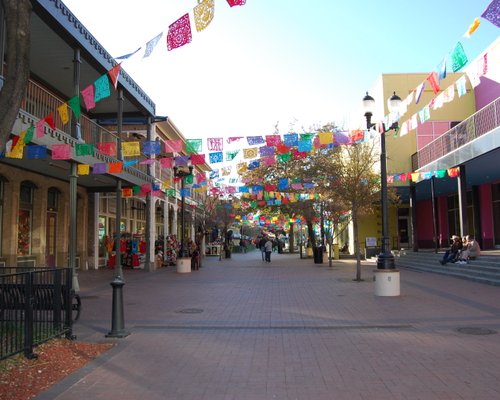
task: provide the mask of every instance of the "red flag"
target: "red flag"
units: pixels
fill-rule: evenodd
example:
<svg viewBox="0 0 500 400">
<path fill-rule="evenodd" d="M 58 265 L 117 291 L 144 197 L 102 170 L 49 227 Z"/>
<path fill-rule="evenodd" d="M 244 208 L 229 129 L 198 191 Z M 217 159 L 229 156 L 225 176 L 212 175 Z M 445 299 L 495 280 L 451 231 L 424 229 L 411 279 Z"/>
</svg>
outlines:
<svg viewBox="0 0 500 400">
<path fill-rule="evenodd" d="M 246 1 L 247 0 L 227 0 L 227 1 L 230 6 L 231 7 L 236 6 L 240 6 L 245 5 Z"/>
<path fill-rule="evenodd" d="M 108 71 L 109 76 L 115 89 L 117 88 L 118 79 L 120 71 L 121 65 L 121 63 L 118 64 Z"/>
<path fill-rule="evenodd" d="M 56 125 L 55 125 L 53 113 L 51 113 L 44 118 L 45 122 L 49 125 L 51 129 L 55 130 L 56 129 Z"/>
<path fill-rule="evenodd" d="M 434 93 L 435 94 L 439 93 L 440 89 L 437 77 L 437 73 L 435 72 L 431 72 L 427 77 L 426 79 L 429 83 Z"/>
</svg>

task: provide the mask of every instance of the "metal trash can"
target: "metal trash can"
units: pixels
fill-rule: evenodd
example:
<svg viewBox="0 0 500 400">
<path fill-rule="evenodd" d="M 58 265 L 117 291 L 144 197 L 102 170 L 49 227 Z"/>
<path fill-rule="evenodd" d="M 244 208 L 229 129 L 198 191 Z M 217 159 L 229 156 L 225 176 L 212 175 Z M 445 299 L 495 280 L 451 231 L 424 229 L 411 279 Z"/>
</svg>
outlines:
<svg viewBox="0 0 500 400">
<path fill-rule="evenodd" d="M 323 246 L 318 246 L 313 248 L 313 252 L 314 262 L 316 264 L 322 264 L 323 262 Z"/>
</svg>

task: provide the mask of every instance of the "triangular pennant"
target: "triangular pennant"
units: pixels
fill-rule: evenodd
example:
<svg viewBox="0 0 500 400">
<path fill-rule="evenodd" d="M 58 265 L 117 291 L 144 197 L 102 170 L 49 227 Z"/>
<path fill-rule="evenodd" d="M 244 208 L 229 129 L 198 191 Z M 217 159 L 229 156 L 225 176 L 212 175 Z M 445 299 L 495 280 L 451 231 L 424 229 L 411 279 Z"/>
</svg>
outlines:
<svg viewBox="0 0 500 400">
<path fill-rule="evenodd" d="M 109 76 L 111 80 L 112 84 L 115 89 L 117 88 L 119 73 L 120 75 L 121 63 L 119 63 L 116 65 L 108 71 Z"/>
</svg>

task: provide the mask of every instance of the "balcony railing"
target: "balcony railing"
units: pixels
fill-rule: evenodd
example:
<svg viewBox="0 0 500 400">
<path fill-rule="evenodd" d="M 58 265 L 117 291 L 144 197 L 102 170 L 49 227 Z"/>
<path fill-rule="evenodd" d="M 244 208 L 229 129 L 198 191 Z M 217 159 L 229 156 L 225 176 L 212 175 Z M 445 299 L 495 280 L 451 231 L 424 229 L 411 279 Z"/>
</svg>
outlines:
<svg viewBox="0 0 500 400">
<path fill-rule="evenodd" d="M 436 160 L 468 143 L 500 126 L 500 97 L 445 133 L 441 136 L 424 147 L 412 156 L 412 165 L 414 171 Z"/>
<path fill-rule="evenodd" d="M 65 103 L 65 102 L 35 82 L 30 80 L 26 89 L 26 95 L 20 107 L 29 114 L 39 119 L 44 118 L 50 114 L 53 114 L 56 129 L 65 133 L 71 137 L 71 130 L 73 114 L 69 113 L 69 122 L 64 125 L 57 111 L 58 107 Z M 82 114 L 80 118 L 80 130 L 81 138 L 85 143 L 97 145 L 98 143 L 109 142 L 113 142 L 117 145 L 118 139 L 117 135 L 105 129 L 86 116 Z M 147 173 L 147 166 L 137 163 L 134 168 L 144 173 Z M 138 157 L 139 162 L 145 159 L 145 155 Z"/>
</svg>

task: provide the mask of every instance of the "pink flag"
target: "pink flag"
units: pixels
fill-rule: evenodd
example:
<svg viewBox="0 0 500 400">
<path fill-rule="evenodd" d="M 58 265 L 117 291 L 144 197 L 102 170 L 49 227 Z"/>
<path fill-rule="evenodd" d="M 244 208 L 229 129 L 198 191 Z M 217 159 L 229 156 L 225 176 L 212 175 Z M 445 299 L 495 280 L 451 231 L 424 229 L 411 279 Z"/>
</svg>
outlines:
<svg viewBox="0 0 500 400">
<path fill-rule="evenodd" d="M 173 158 L 161 158 L 160 161 L 161 168 L 173 168 Z"/>
<path fill-rule="evenodd" d="M 165 142 L 165 148 L 167 153 L 177 153 L 182 152 L 183 148 L 183 145 L 182 140 L 168 140 L 166 141 Z"/>
<path fill-rule="evenodd" d="M 175 49 L 184 45 L 191 42 L 192 38 L 191 30 L 190 25 L 189 14 L 187 13 L 169 26 L 167 37 L 167 47 L 168 51 Z"/>
<path fill-rule="evenodd" d="M 45 123 L 45 119 L 42 119 L 37 122 L 35 126 L 36 137 L 39 138 L 43 137 L 45 134 L 44 127 Z"/>
<path fill-rule="evenodd" d="M 52 147 L 52 159 L 55 160 L 64 160 L 71 159 L 71 145 L 69 144 L 54 144 Z"/>
<path fill-rule="evenodd" d="M 209 151 L 223 151 L 223 138 L 208 138 L 207 141 L 207 146 Z"/>
<path fill-rule="evenodd" d="M 88 111 L 94 108 L 95 107 L 94 92 L 94 85 L 92 84 L 87 87 L 81 91 L 85 106 L 87 110 Z"/>
</svg>

